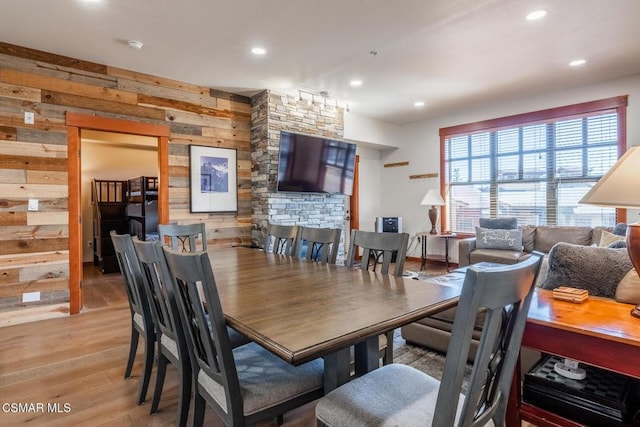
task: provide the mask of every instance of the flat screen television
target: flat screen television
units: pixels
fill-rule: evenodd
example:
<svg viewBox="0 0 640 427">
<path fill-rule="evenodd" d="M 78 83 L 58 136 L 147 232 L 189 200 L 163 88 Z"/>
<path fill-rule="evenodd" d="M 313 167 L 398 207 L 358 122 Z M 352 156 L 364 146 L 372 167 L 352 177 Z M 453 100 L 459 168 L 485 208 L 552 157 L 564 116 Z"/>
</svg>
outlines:
<svg viewBox="0 0 640 427">
<path fill-rule="evenodd" d="M 351 195 L 353 190 L 356 144 L 315 136 L 281 131 L 278 168 L 277 191 L 282 192 L 302 192 Z"/>
</svg>

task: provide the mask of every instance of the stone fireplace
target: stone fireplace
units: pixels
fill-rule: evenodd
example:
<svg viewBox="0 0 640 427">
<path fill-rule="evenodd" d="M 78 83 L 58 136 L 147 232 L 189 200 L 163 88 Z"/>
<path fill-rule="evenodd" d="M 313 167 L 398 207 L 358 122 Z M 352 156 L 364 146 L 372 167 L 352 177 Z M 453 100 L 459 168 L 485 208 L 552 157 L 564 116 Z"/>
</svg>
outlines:
<svg viewBox="0 0 640 427">
<path fill-rule="evenodd" d="M 262 246 L 268 222 L 288 225 L 295 224 L 306 226 L 343 229 L 346 196 L 305 193 L 276 192 L 280 130 L 320 136 L 335 139 L 343 139 L 344 124 L 343 117 L 344 109 L 321 101 L 300 100 L 296 97 L 266 90 L 254 96 L 251 100 L 251 153 L 252 207 L 252 243 Z M 341 247 L 338 254 L 338 262 L 344 261 L 344 233 L 341 238 Z"/>
</svg>

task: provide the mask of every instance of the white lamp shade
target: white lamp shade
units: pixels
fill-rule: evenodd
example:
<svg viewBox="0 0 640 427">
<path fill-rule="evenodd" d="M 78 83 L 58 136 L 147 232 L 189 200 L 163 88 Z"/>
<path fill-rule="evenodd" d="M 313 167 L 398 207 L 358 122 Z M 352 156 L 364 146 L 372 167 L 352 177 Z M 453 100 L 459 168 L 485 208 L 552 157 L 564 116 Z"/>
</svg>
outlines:
<svg viewBox="0 0 640 427">
<path fill-rule="evenodd" d="M 640 146 L 634 146 L 626 151 L 624 154 L 614 165 L 591 189 L 578 203 L 602 206 L 607 206 L 619 208 L 636 208 L 640 207 L 640 192 L 637 186 L 637 182 L 640 177 Z"/>
<path fill-rule="evenodd" d="M 443 199 L 438 190 L 431 189 L 427 191 L 420 204 L 422 205 L 439 206 L 446 204 Z"/>
</svg>

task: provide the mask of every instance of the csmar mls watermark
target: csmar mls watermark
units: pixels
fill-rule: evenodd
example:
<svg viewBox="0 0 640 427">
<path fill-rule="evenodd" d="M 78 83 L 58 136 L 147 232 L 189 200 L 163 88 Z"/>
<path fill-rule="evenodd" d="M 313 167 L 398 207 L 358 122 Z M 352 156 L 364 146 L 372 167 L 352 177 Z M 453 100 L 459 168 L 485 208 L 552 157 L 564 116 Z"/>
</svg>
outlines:
<svg viewBox="0 0 640 427">
<path fill-rule="evenodd" d="M 67 413 L 71 412 L 71 404 L 67 402 L 3 402 L 0 406 L 0 413 Z"/>
</svg>

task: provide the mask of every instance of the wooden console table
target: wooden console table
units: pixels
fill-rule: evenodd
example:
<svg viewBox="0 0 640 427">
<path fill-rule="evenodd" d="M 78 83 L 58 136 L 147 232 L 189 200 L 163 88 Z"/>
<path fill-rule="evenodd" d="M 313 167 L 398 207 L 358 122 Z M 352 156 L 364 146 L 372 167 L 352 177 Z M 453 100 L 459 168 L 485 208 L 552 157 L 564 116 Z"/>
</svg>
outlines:
<svg viewBox="0 0 640 427">
<path fill-rule="evenodd" d="M 630 313 L 633 305 L 619 303 L 614 300 L 592 297 L 585 303 L 579 304 L 554 300 L 551 291 L 537 289 L 533 298 L 523 338 L 522 346 L 563 357 L 570 358 L 594 366 L 640 379 L 640 319 L 632 317 Z M 576 426 L 581 425 L 532 405 L 522 402 L 521 376 L 519 366 L 515 373 L 507 413 L 506 426 L 521 426 L 522 419 L 538 426 Z"/>
</svg>

